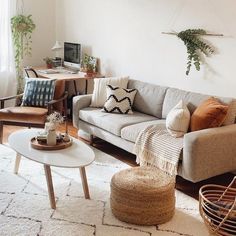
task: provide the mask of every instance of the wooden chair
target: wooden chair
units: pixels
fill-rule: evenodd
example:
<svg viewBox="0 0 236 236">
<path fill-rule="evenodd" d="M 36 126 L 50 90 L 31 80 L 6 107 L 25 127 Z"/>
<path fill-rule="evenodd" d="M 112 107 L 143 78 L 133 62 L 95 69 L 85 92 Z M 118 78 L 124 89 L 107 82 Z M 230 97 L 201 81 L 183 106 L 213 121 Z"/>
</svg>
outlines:
<svg viewBox="0 0 236 236">
<path fill-rule="evenodd" d="M 25 67 L 24 69 L 25 73 L 28 78 L 38 78 L 39 77 L 37 73 L 33 68 L 29 67 Z"/>
<path fill-rule="evenodd" d="M 48 102 L 48 106 L 44 108 L 40 107 L 20 106 L 9 107 L 5 108 L 5 102 L 9 100 L 16 99 L 20 99 L 23 97 L 23 93 L 18 95 L 0 98 L 0 144 L 2 143 L 3 137 L 3 129 L 4 125 L 9 125 L 31 127 L 38 127 L 43 128 L 45 124 L 46 118 L 48 114 L 52 113 L 53 110 L 57 110 L 67 117 L 67 98 L 68 94 L 65 91 L 65 81 L 57 80 L 56 83 L 54 97 L 52 101 Z M 28 77 L 33 77 L 30 73 L 34 73 L 34 77 L 39 77 L 36 72 L 36 71 L 31 68 L 25 68 L 25 72 Z"/>
</svg>

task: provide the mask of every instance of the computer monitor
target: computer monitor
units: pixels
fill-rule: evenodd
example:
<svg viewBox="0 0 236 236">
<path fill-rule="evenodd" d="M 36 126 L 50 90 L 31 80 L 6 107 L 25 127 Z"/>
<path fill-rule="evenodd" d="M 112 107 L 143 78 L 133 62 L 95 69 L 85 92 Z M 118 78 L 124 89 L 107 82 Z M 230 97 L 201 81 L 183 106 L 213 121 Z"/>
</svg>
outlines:
<svg viewBox="0 0 236 236">
<path fill-rule="evenodd" d="M 80 69 L 81 59 L 81 45 L 77 43 L 74 43 L 64 42 L 64 65 L 72 68 L 79 69 Z"/>
</svg>

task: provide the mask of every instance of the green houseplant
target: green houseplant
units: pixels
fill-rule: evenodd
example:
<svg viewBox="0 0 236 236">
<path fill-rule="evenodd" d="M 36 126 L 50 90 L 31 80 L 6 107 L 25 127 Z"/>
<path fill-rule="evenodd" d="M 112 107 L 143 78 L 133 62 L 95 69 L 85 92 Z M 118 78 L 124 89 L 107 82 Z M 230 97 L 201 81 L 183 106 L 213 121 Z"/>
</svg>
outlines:
<svg viewBox="0 0 236 236">
<path fill-rule="evenodd" d="M 25 56 L 30 56 L 32 48 L 31 47 L 32 40 L 31 37 L 32 33 L 36 26 L 35 25 L 32 19 L 32 15 L 27 15 L 19 14 L 11 18 L 11 25 L 15 55 L 15 61 L 18 80 L 18 92 L 21 92 L 23 89 L 23 81 L 22 62 Z"/>
<path fill-rule="evenodd" d="M 197 71 L 201 70 L 200 69 L 201 60 L 200 55 L 201 53 L 207 56 L 213 53 L 214 51 L 212 47 L 204 41 L 201 38 L 202 35 L 206 35 L 206 31 L 202 29 L 187 29 L 187 30 L 179 32 L 176 36 L 181 39 L 184 43 L 187 49 L 188 58 L 186 74 L 188 76 L 192 65 L 193 63 Z"/>
<path fill-rule="evenodd" d="M 48 69 L 52 68 L 53 66 L 53 59 L 49 57 L 47 57 L 42 60 L 45 61 L 46 64 Z"/>
<path fill-rule="evenodd" d="M 82 70 L 83 72 L 92 73 L 96 72 L 97 66 L 97 58 L 96 58 L 92 56 L 87 55 L 89 54 L 85 54 L 83 59 L 82 62 Z"/>
</svg>

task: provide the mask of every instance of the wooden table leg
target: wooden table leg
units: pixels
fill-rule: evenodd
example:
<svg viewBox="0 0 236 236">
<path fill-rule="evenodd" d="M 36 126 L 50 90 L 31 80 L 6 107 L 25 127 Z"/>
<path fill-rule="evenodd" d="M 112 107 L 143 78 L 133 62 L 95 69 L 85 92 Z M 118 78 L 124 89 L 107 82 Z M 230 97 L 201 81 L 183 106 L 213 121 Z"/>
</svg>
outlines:
<svg viewBox="0 0 236 236">
<path fill-rule="evenodd" d="M 90 199 L 90 197 L 88 185 L 86 175 L 85 167 L 81 167 L 79 168 L 80 170 L 80 174 L 82 182 L 83 189 L 84 193 L 85 199 Z"/>
<path fill-rule="evenodd" d="M 19 167 L 21 159 L 21 155 L 18 153 L 17 152 L 16 156 L 14 170 L 14 174 L 18 174 Z"/>
<path fill-rule="evenodd" d="M 51 169 L 49 165 L 44 165 L 45 174 L 47 183 L 49 197 L 50 203 L 52 209 L 56 209 L 56 206 L 54 192 L 52 178 L 51 173 Z"/>
</svg>

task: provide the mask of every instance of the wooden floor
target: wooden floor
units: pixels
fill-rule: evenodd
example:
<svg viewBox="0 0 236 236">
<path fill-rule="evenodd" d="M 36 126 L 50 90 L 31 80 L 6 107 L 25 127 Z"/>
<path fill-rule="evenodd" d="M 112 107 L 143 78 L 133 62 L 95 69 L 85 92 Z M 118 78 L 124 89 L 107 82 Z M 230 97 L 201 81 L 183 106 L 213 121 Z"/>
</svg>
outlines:
<svg viewBox="0 0 236 236">
<path fill-rule="evenodd" d="M 178 176 L 177 175 L 176 188 L 179 190 L 190 196 L 196 198 L 194 199 L 198 199 L 198 192 L 200 187 L 206 184 L 212 183 L 216 184 L 227 185 L 231 182 L 234 175 L 229 173 L 230 174 L 226 174 L 209 179 L 195 184 L 189 181 L 187 181 L 182 178 Z M 134 155 L 123 150 L 107 142 L 97 138 L 95 140 L 94 146 L 100 150 L 126 163 L 131 166 L 137 166 L 136 162 L 135 161 L 135 155 Z M 13 132 L 20 129 L 24 129 L 22 127 L 10 126 L 4 126 L 4 133 L 3 142 L 7 142 L 8 136 Z M 71 123 L 69 123 L 68 128 L 69 134 L 74 137 L 78 139 L 77 133 L 77 129 L 73 127 Z M 62 132 L 64 132 L 64 126 L 60 126 L 59 129 Z"/>
</svg>

